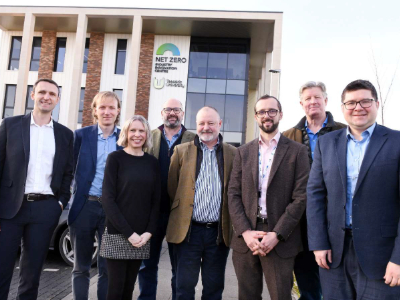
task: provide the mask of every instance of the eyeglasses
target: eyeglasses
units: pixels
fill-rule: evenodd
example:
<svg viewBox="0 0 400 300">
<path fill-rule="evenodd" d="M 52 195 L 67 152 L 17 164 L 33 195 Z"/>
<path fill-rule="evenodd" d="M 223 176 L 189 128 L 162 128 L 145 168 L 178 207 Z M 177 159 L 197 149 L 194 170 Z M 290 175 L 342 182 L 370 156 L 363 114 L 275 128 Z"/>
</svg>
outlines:
<svg viewBox="0 0 400 300">
<path fill-rule="evenodd" d="M 359 101 L 349 101 L 341 104 L 348 110 L 352 110 L 356 108 L 357 104 L 361 104 L 359 105 L 363 108 L 368 108 L 372 106 L 372 102 L 377 100 L 374 99 L 363 99 Z"/>
<path fill-rule="evenodd" d="M 167 108 L 163 108 L 163 110 L 166 114 L 170 114 L 172 111 L 176 114 L 178 114 L 183 110 L 180 108 L 175 108 L 165 107 Z"/>
<path fill-rule="evenodd" d="M 261 118 L 265 116 L 267 113 L 269 117 L 275 117 L 279 111 L 280 110 L 272 109 L 267 111 L 265 110 L 261 110 L 256 112 L 256 116 L 259 118 Z"/>
</svg>

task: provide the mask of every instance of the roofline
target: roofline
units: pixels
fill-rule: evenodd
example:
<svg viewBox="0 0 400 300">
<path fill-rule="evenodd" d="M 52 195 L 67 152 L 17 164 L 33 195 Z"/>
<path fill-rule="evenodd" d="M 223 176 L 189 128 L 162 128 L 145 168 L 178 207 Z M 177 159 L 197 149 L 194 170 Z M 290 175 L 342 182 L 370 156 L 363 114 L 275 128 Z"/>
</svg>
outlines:
<svg viewBox="0 0 400 300">
<path fill-rule="evenodd" d="M 71 8 L 102 9 L 125 9 L 156 10 L 177 11 L 193 11 L 214 12 L 227 12 L 248 13 L 274 13 L 283 14 L 283 11 L 246 11 L 224 10 L 216 10 L 194 9 L 184 9 L 162 8 L 151 8 L 129 7 L 95 7 L 89 6 L 91 7 L 81 6 L 39 6 L 19 5 L 0 5 L 0 9 L 2 7 L 15 7 L 22 8 L 20 7 L 31 8 Z"/>
</svg>

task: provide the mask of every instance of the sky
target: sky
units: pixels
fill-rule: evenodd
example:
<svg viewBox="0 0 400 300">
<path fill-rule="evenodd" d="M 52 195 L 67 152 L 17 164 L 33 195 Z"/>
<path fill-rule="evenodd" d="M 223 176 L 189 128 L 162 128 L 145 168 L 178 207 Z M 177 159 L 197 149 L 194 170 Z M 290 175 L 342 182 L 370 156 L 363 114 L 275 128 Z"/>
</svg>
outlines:
<svg viewBox="0 0 400 300">
<path fill-rule="evenodd" d="M 340 103 L 340 95 L 347 84 L 356 79 L 365 79 L 370 81 L 378 88 L 373 62 L 375 58 L 382 95 L 382 99 L 386 99 L 384 111 L 384 125 L 400 131 L 400 119 L 397 115 L 400 111 L 400 68 L 396 71 L 400 56 L 400 19 L 398 15 L 400 8 L 400 2 L 384 0 L 345 1 L 289 0 L 284 1 L 252 0 L 241 1 L 215 0 L 188 1 L 162 0 L 133 1 L 115 0 L 106 3 L 92 0 L 68 0 L 68 6 L 160 8 L 247 11 L 276 11 L 283 12 L 283 20 L 280 99 L 283 106 L 283 117 L 280 128 L 284 130 L 296 125 L 304 113 L 299 103 L 298 89 L 304 83 L 310 80 L 323 82 L 327 85 L 328 101 L 327 110 L 331 111 L 337 121 L 344 122 Z M 35 0 L 35 6 L 63 6 L 48 0 Z M 13 0 L 13 5 L 32 5 L 32 0 Z M 382 124 L 381 116 L 382 100 L 377 123 Z M 392 79 L 393 83 L 389 95 L 386 96 Z"/>
</svg>

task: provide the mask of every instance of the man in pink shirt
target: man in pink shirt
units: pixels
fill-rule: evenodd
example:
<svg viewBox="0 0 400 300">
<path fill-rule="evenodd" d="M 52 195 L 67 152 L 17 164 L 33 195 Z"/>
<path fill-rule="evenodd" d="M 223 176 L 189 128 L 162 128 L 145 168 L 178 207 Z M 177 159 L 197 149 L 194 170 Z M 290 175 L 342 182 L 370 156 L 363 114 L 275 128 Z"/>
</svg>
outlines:
<svg viewBox="0 0 400 300">
<path fill-rule="evenodd" d="M 302 250 L 302 246 L 299 222 L 306 206 L 306 190 L 309 168 L 307 149 L 304 145 L 293 141 L 280 134 L 278 127 L 283 115 L 280 101 L 272 96 L 264 95 L 255 103 L 255 118 L 260 129 L 259 137 L 239 148 L 234 161 L 228 193 L 228 200 L 229 210 L 234 230 L 231 245 L 233 252 L 233 262 L 239 285 L 239 299 L 262 300 L 263 274 L 272 300 L 291 300 L 291 291 L 293 283 L 293 270 L 295 257 Z"/>
</svg>

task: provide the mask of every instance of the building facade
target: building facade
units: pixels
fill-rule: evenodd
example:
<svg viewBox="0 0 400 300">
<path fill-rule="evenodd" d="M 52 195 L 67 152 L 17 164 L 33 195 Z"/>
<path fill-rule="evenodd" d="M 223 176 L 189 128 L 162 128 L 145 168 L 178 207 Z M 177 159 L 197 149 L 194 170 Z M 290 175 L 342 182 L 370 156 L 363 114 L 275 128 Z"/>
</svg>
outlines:
<svg viewBox="0 0 400 300">
<path fill-rule="evenodd" d="M 34 107 L 29 95 L 33 84 L 39 78 L 51 78 L 61 86 L 61 100 L 53 113 L 53 118 L 73 130 L 79 127 L 92 124 L 90 104 L 97 91 L 111 90 L 117 93 L 122 101 L 121 122 L 138 113 L 148 118 L 150 125 L 153 129 L 160 124 L 160 113 L 163 102 L 172 97 L 179 99 L 185 107 L 184 125 L 190 130 L 195 130 L 195 117 L 197 110 L 206 104 L 217 108 L 223 120 L 222 132 L 224 140 L 235 145 L 239 145 L 254 138 L 257 133 L 253 109 L 255 99 L 264 94 L 279 95 L 282 25 L 282 12 L 250 12 L 109 8 L 36 7 L 0 6 L 0 28 L 2 32 L 0 44 L 0 106 L 1 118 L 28 113 Z"/>
</svg>

